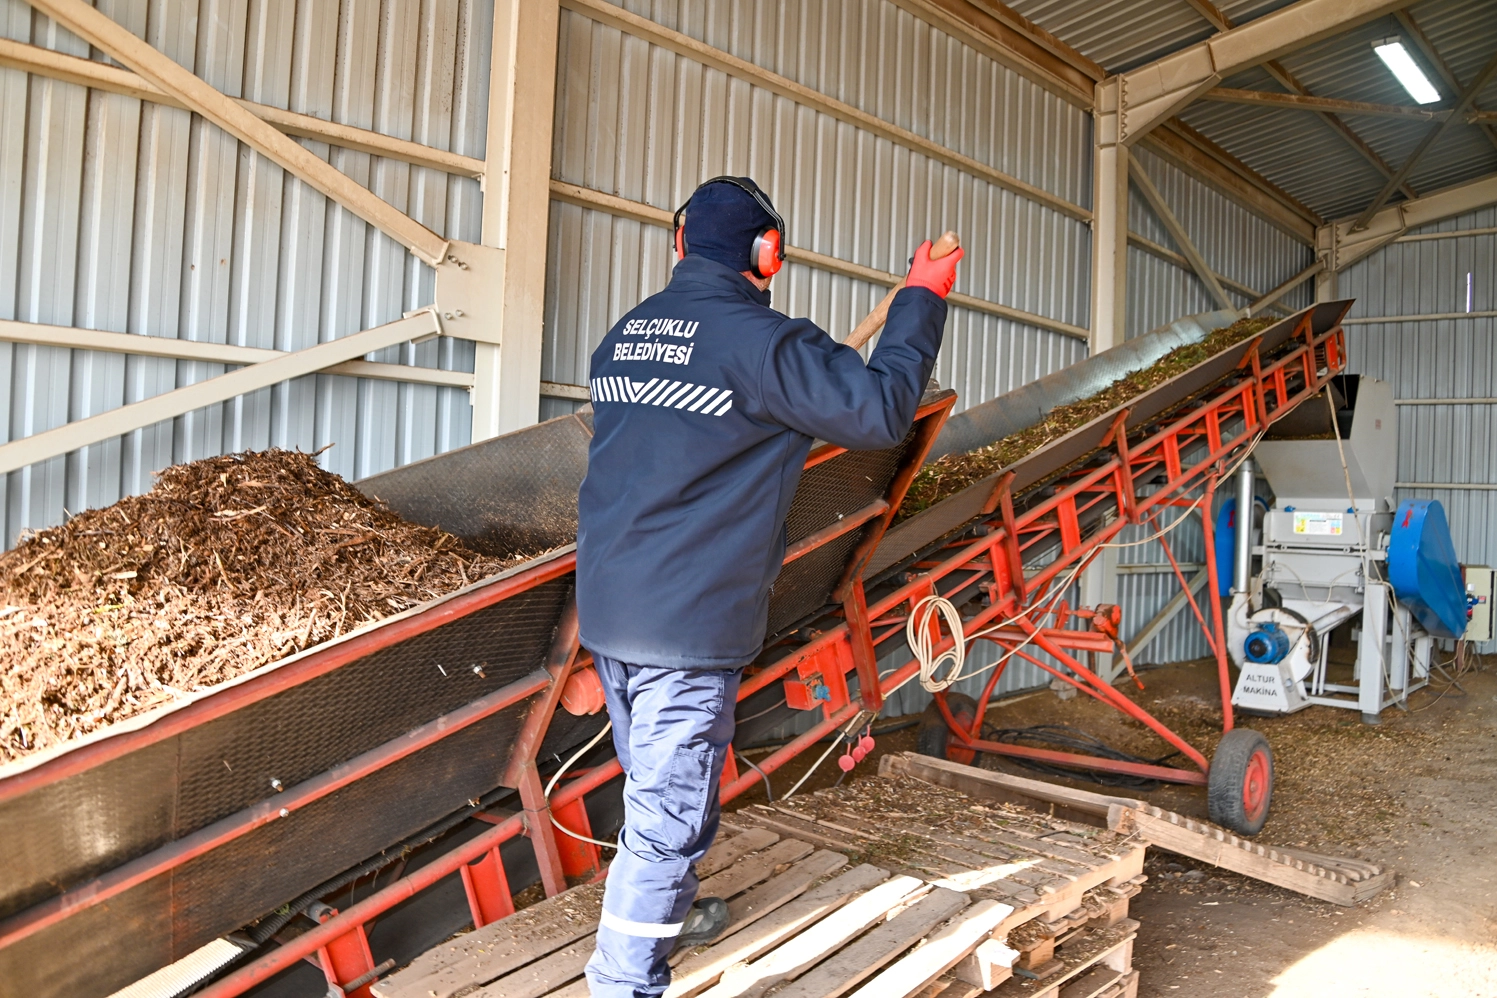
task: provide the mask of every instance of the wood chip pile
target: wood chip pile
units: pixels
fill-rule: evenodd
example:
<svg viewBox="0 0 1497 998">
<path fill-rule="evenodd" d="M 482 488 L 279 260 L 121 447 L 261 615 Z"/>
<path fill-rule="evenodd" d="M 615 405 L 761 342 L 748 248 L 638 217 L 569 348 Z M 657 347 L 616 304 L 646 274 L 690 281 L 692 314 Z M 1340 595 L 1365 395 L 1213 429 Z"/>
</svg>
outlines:
<svg viewBox="0 0 1497 998">
<path fill-rule="evenodd" d="M 272 449 L 207 459 L 166 469 L 150 492 L 74 516 L 66 524 L 30 536 L 0 558 L 0 762 L 16 759 L 217 684 L 505 569 L 525 557 L 494 558 L 475 553 L 441 530 L 411 524 L 318 465 L 311 454 Z"/>
<path fill-rule="evenodd" d="M 1277 318 L 1248 318 L 1217 330 L 1198 343 L 1176 348 L 1151 366 L 1132 373 L 1087 398 L 1055 408 L 1043 421 L 983 448 L 962 454 L 950 454 L 926 465 L 915 478 L 895 519 L 904 520 L 1010 465 L 1033 452 L 1166 381 L 1203 362 L 1228 347 L 1273 325 Z"/>
</svg>

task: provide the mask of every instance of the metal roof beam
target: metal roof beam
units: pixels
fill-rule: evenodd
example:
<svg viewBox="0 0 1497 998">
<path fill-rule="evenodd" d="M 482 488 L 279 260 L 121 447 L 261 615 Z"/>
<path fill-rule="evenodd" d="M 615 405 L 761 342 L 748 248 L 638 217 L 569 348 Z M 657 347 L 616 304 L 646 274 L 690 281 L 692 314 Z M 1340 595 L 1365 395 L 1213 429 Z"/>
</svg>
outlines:
<svg viewBox="0 0 1497 998">
<path fill-rule="evenodd" d="M 149 82 L 362 219 L 381 230 L 435 268 L 447 258 L 448 241 L 382 199 L 155 48 L 83 0 L 28 0 L 29 4 L 75 34 L 137 72 Z"/>
<path fill-rule="evenodd" d="M 964 0 L 969 4 L 982 10 L 1010 29 L 1023 35 L 1058 58 L 1097 81 L 1103 80 L 1107 76 L 1106 69 L 1055 35 L 998 0 Z"/>
<path fill-rule="evenodd" d="M 1408 0 L 1299 0 L 1301 1 L 1229 30 L 1122 75 L 1122 104 L 1119 115 L 1120 138 L 1129 145 L 1135 142 L 1232 73 L 1264 63 L 1392 11 L 1406 4 Z"/>
<path fill-rule="evenodd" d="M 1385 179 L 1393 177 L 1396 171 L 1348 124 L 1332 113 L 1321 113 L 1322 120 L 1344 141 L 1380 173 Z M 1263 67 L 1274 79 L 1293 93 L 1308 97 L 1313 96 L 1305 86 L 1277 61 L 1270 61 Z M 1407 198 L 1417 197 L 1419 193 L 1406 183 L 1401 188 Z"/>
<path fill-rule="evenodd" d="M 1093 85 L 1106 76 L 1104 69 L 1061 40 L 995 0 L 894 0 L 897 5 L 1013 69 L 1076 106 L 1091 108 Z"/>
<path fill-rule="evenodd" d="M 1461 92 L 1460 99 L 1450 115 L 1431 128 L 1421 142 L 1409 156 L 1396 174 L 1351 225 L 1351 231 L 1358 231 L 1366 228 L 1372 218 L 1406 179 L 1423 156 L 1468 109 L 1475 97 L 1497 73 L 1497 53 L 1494 53 L 1474 80 Z"/>
<path fill-rule="evenodd" d="M 1252 302 L 1248 309 L 1250 315 L 1258 315 L 1270 307 L 1279 307 L 1278 300 L 1285 294 L 1314 277 L 1327 268 L 1325 262 L 1317 259 L 1315 262 Z"/>
<path fill-rule="evenodd" d="M 1327 109 L 1321 109 L 1321 119 L 1359 155 L 1365 159 L 1386 178 L 1392 177 L 1395 172 L 1350 126 Z M 1265 70 L 1278 82 L 1294 95 L 1319 100 L 1276 60 L 1269 60 L 1264 65 Z M 1187 0 L 1204 18 L 1220 31 L 1230 30 L 1235 26 L 1228 17 L 1208 0 Z M 1416 197 L 1417 193 L 1407 185 L 1402 188 L 1408 198 Z M 1205 95 L 1209 99 L 1214 94 L 1218 95 L 1224 92 L 1222 88 L 1214 88 Z"/>
<path fill-rule="evenodd" d="M 1441 78 L 1449 89 L 1451 94 L 1459 94 L 1463 89 L 1454 71 L 1439 53 L 1431 40 L 1407 10 L 1398 10 L 1395 15 L 1425 59 Z M 1494 147 L 1497 147 L 1497 131 L 1489 127 L 1483 127 L 1483 133 Z M 1467 120 L 1477 124 L 1481 117 L 1481 109 L 1474 101 L 1471 106 L 1473 113 Z M 1489 120 L 1497 123 L 1497 115 L 1493 115 Z"/>
<path fill-rule="evenodd" d="M 1426 121 L 1441 120 L 1449 114 L 1448 110 L 1432 110 L 1416 106 L 1391 105 L 1318 97 L 1297 93 L 1285 94 L 1261 91 L 1215 87 L 1203 94 L 1201 100 L 1252 106 L 1312 112 L 1325 112 L 1390 117 Z"/>
<path fill-rule="evenodd" d="M 1236 26 L 1225 13 L 1208 0 L 1186 0 L 1189 6 L 1193 8 L 1218 31 L 1226 31 Z"/>
<path fill-rule="evenodd" d="M 1497 172 L 1481 178 L 1415 199 L 1383 208 L 1371 217 L 1364 228 L 1354 231 L 1350 221 L 1326 227 L 1323 231 L 1329 238 L 1332 270 L 1339 271 L 1393 241 L 1410 229 L 1417 228 L 1497 203 Z"/>
</svg>

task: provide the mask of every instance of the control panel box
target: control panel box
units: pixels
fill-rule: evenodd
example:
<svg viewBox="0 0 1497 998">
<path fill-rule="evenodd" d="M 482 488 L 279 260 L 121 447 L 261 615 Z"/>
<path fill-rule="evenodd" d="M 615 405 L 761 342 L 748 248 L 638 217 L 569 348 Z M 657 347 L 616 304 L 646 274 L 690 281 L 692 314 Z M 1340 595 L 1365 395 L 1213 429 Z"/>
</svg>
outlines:
<svg viewBox="0 0 1497 998">
<path fill-rule="evenodd" d="M 1494 570 L 1488 566 L 1468 565 L 1463 568 L 1470 615 L 1464 635 L 1465 640 L 1473 642 L 1488 642 L 1494 640 L 1492 599 L 1494 586 Z"/>
</svg>

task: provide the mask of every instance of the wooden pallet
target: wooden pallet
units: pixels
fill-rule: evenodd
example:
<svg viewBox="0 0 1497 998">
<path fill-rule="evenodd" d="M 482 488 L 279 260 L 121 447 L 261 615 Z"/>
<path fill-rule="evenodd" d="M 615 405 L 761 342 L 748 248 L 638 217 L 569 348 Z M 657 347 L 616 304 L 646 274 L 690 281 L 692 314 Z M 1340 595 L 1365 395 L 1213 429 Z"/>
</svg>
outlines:
<svg viewBox="0 0 1497 998">
<path fill-rule="evenodd" d="M 1244 839 L 1217 826 L 1156 807 L 1139 800 L 1076 790 L 1037 780 L 1016 777 L 910 753 L 882 757 L 880 773 L 914 777 L 980 798 L 1046 808 L 1051 812 L 1139 837 L 1148 844 L 1332 903 L 1349 906 L 1371 898 L 1393 884 L 1393 870 L 1356 859 L 1328 856 L 1294 848 L 1267 846 Z"/>
<path fill-rule="evenodd" d="M 1016 927 L 1062 954 L 1075 933 L 1124 924 L 1128 899 L 1142 880 L 1142 845 L 1016 807 L 996 809 L 916 780 L 862 781 L 902 788 L 942 807 L 947 818 L 866 813 L 856 785 L 784 804 L 751 807 L 725 817 L 719 840 L 698 867 L 703 895 L 728 899 L 732 923 L 717 942 L 673 955 L 673 982 L 667 998 L 911 998 L 939 985 L 948 998 L 979 993 L 1004 981 L 1033 954 L 1004 942 Z M 585 885 L 533 905 L 515 915 L 445 942 L 372 988 L 378 998 L 587 998 L 582 970 L 593 948 L 602 895 L 601 885 Z"/>
</svg>

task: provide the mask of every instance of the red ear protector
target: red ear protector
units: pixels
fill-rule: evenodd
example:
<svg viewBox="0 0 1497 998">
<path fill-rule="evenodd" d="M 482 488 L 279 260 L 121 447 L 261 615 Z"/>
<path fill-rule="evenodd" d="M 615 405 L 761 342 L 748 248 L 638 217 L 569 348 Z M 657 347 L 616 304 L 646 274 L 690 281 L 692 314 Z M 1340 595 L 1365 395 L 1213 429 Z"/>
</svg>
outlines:
<svg viewBox="0 0 1497 998">
<path fill-rule="evenodd" d="M 785 230 L 784 220 L 757 187 L 732 176 L 721 176 L 704 181 L 696 190 L 715 183 L 730 184 L 750 194 L 773 220 L 775 224 L 762 230 L 756 235 L 751 249 L 752 273 L 761 279 L 771 277 L 782 268 L 785 255 L 783 234 Z M 675 211 L 673 218 L 673 236 L 677 258 L 684 258 L 687 253 L 684 234 L 684 214 L 689 203 L 689 199 Z"/>
</svg>

